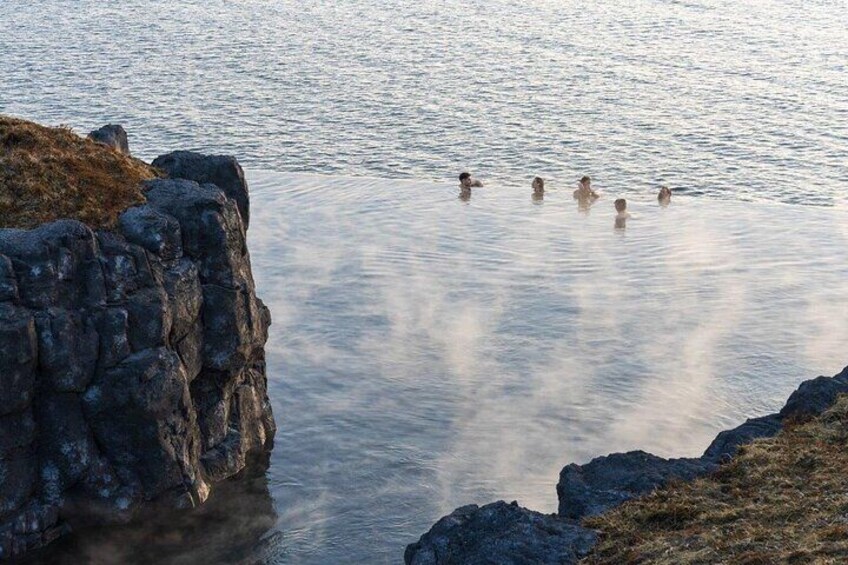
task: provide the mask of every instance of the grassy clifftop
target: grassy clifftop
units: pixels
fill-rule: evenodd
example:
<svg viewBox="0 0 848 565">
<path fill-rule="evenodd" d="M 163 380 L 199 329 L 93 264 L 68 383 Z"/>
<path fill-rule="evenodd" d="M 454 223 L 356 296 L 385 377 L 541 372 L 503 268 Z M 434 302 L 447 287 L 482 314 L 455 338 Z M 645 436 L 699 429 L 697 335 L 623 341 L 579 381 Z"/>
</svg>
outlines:
<svg viewBox="0 0 848 565">
<path fill-rule="evenodd" d="M 585 563 L 599 564 L 646 563 L 669 564 L 722 563 L 748 564 L 797 563 L 848 563 L 848 399 L 845 395 L 827 412 L 815 420 L 788 425 L 777 437 L 757 441 L 745 447 L 715 475 L 689 483 L 673 484 L 586 522 L 588 526 L 602 531 L 602 540 Z"/>
<path fill-rule="evenodd" d="M 65 127 L 49 128 L 27 121 L 0 115 L 0 228 L 32 228 L 42 223 L 64 218 L 78 219 L 94 227 L 113 227 L 120 212 L 145 200 L 140 187 L 142 181 L 156 177 L 157 171 L 147 164 L 90 140 L 82 138 Z"/>
</svg>

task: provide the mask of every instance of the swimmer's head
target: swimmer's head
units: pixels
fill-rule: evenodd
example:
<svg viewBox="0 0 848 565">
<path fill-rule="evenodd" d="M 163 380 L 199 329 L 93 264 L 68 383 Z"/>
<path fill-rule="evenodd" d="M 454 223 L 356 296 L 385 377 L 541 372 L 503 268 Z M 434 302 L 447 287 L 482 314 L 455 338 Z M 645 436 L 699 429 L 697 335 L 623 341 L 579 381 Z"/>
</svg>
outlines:
<svg viewBox="0 0 848 565">
<path fill-rule="evenodd" d="M 544 179 L 537 176 L 533 180 L 531 185 L 535 193 L 540 193 L 544 191 Z"/>
<path fill-rule="evenodd" d="M 588 188 L 590 186 L 591 182 L 591 178 L 588 176 L 583 176 L 580 181 L 580 182 L 583 186 Z"/>
<path fill-rule="evenodd" d="M 627 203 L 625 199 L 621 198 L 615 200 L 614 204 L 616 212 L 624 212 L 627 208 Z"/>
<path fill-rule="evenodd" d="M 471 174 L 468 172 L 462 172 L 459 176 L 460 185 L 465 188 L 470 188 L 472 180 Z"/>
<path fill-rule="evenodd" d="M 671 191 L 668 187 L 662 186 L 659 191 L 658 198 L 663 199 L 667 199 L 671 197 Z"/>
</svg>

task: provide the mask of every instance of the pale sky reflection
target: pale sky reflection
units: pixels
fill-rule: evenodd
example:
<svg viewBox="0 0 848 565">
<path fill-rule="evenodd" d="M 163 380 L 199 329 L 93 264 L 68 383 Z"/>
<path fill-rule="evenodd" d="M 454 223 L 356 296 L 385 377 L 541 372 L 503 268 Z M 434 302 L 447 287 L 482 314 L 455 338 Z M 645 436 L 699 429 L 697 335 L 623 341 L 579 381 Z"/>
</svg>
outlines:
<svg viewBox="0 0 848 565">
<path fill-rule="evenodd" d="M 848 299 L 848 250 L 843 210 L 677 198 L 668 209 L 657 208 L 653 195 L 626 195 L 635 215 L 624 238 L 612 232 L 612 199 L 600 199 L 590 216 L 579 215 L 565 193 L 550 190 L 544 207 L 533 206 L 525 192 L 490 187 L 478 190 L 469 206 L 458 206 L 453 185 L 312 176 L 253 175 L 254 208 L 250 243 L 260 292 L 274 315 L 268 358 L 271 392 L 281 416 L 281 436 L 271 470 L 301 487 L 272 489 L 280 504 L 312 509 L 282 520 L 281 528 L 297 524 L 313 542 L 353 535 L 404 535 L 425 530 L 434 519 L 462 504 L 505 498 L 541 511 L 556 509 L 555 481 L 562 465 L 618 450 L 643 449 L 665 456 L 697 456 L 718 430 L 776 409 L 801 379 L 842 369 L 848 322 L 832 308 Z"/>
</svg>

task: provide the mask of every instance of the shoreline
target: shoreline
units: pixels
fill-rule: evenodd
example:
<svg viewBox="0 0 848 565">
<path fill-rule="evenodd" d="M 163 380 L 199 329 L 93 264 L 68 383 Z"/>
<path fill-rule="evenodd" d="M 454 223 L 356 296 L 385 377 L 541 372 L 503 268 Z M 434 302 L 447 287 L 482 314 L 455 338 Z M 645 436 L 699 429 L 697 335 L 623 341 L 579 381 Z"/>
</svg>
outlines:
<svg viewBox="0 0 848 565">
<path fill-rule="evenodd" d="M 786 424 L 810 420 L 821 415 L 834 404 L 839 396 L 848 394 L 848 365 L 841 372 L 831 377 L 820 376 L 801 383 L 778 412 L 747 420 L 736 427 L 719 433 L 699 458 L 664 459 L 643 451 L 633 451 L 600 456 L 583 465 L 569 464 L 562 469 L 557 486 L 559 509 L 557 514 L 545 515 L 502 500 L 482 506 L 472 504 L 460 507 L 438 521 L 416 542 L 409 544 L 403 554 L 406 565 L 435 565 L 471 562 L 524 563 L 576 563 L 589 555 L 598 543 L 599 532 L 583 525 L 585 519 L 601 516 L 630 500 L 637 499 L 676 481 L 688 482 L 711 475 L 732 459 L 741 447 L 757 440 L 771 438 L 780 433 Z"/>
</svg>

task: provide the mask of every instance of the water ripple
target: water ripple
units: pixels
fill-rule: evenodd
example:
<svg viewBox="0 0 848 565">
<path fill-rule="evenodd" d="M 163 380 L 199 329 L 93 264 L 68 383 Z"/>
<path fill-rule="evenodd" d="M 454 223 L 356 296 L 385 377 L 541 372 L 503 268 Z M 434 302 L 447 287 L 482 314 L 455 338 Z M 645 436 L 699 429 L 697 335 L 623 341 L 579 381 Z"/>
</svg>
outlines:
<svg viewBox="0 0 848 565">
<path fill-rule="evenodd" d="M 250 168 L 390 178 L 451 179 L 460 169 L 471 169 L 500 185 L 523 186 L 537 173 L 566 187 L 586 173 L 607 189 L 654 192 L 658 183 L 714 198 L 768 199 L 797 204 L 830 205 L 848 200 L 845 142 L 848 137 L 848 75 L 844 72 L 848 48 L 838 2 L 764 1 L 754 3 L 649 1 L 616 5 L 575 1 L 418 2 L 359 0 L 340 3 L 249 0 L 236 3 L 219 0 L 178 2 L 128 0 L 121 2 L 4 0 L 0 5 L 0 111 L 50 123 L 67 123 L 84 132 L 109 121 L 125 123 L 136 153 L 148 159 L 176 147 L 237 154 Z"/>
</svg>

